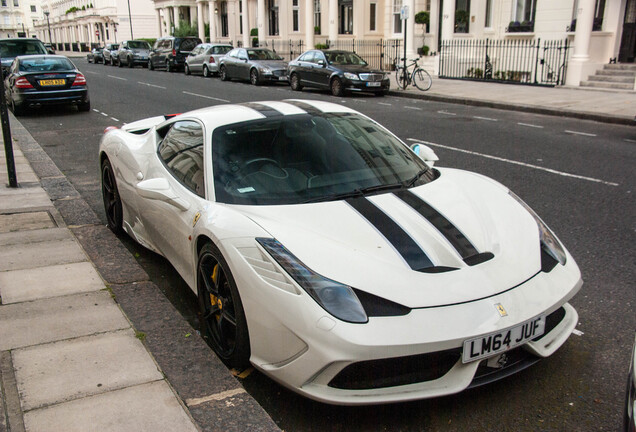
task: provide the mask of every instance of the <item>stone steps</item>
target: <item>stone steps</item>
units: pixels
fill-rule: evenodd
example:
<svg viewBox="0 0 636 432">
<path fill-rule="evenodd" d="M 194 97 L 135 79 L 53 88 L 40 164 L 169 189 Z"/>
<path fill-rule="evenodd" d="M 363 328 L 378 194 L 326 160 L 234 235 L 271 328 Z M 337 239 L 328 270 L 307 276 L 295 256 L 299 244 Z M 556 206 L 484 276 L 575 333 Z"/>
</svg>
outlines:
<svg viewBox="0 0 636 432">
<path fill-rule="evenodd" d="M 582 81 L 580 85 L 583 87 L 589 87 L 615 89 L 636 90 L 636 64 L 627 64 L 620 63 L 616 64 L 608 64 L 604 65 L 603 69 L 596 72 L 596 74 L 589 76 L 587 81 Z"/>
</svg>

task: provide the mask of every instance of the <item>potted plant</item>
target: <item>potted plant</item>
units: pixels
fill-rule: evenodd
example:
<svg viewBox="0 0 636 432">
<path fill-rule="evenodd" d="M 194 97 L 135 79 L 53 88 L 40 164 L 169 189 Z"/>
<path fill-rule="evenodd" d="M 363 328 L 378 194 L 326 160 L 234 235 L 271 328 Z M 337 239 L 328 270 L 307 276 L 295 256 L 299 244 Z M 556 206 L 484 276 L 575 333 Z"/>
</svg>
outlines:
<svg viewBox="0 0 636 432">
<path fill-rule="evenodd" d="M 429 46 L 425 45 L 424 45 L 421 47 L 417 48 L 417 51 L 418 55 L 423 56 L 427 56 L 430 50 Z"/>
<path fill-rule="evenodd" d="M 415 15 L 414 19 L 416 24 L 420 24 L 424 26 L 425 26 L 425 33 L 428 33 L 429 31 L 430 15 L 428 11 L 420 11 Z"/>
</svg>

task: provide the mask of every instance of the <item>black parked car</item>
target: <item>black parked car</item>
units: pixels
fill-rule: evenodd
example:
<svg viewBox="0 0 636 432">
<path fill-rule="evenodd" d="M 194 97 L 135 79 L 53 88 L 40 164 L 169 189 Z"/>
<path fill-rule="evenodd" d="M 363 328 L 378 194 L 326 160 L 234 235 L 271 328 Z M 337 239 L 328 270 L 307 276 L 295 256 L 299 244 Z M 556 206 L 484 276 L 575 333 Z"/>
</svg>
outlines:
<svg viewBox="0 0 636 432">
<path fill-rule="evenodd" d="M 103 47 L 96 47 L 91 50 L 87 55 L 87 59 L 88 63 L 103 63 L 104 59 L 103 54 Z"/>
<path fill-rule="evenodd" d="M 330 50 L 309 50 L 290 62 L 287 68 L 287 72 L 292 90 L 300 91 L 304 87 L 313 87 L 331 90 L 333 95 L 338 96 L 350 91 L 371 92 L 380 96 L 388 93 L 390 86 L 389 77 L 384 72 L 371 69 L 365 61 L 353 52 Z"/>
<path fill-rule="evenodd" d="M 148 64 L 148 68 L 151 70 L 158 68 L 165 69 L 169 72 L 184 69 L 185 59 L 196 46 L 202 42 L 198 37 L 163 37 L 157 39 L 149 55 Z"/>
<path fill-rule="evenodd" d="M 47 50 L 42 42 L 38 39 L 26 38 L 10 38 L 8 39 L 0 39 L 0 54 L 2 58 L 1 64 L 3 72 L 7 72 L 13 61 L 17 56 L 26 55 L 47 54 Z"/>
<path fill-rule="evenodd" d="M 58 55 L 30 55 L 15 57 L 5 81 L 5 93 L 7 102 L 16 116 L 24 114 L 28 108 L 59 104 L 76 105 L 80 111 L 90 111 L 90 102 L 86 78 L 67 57 Z"/>
<path fill-rule="evenodd" d="M 125 65 L 131 68 L 136 65 L 147 66 L 148 64 L 148 60 L 149 52 L 151 48 L 148 42 L 141 40 L 126 40 L 121 43 L 118 53 L 118 64 L 121 68 Z"/>
</svg>

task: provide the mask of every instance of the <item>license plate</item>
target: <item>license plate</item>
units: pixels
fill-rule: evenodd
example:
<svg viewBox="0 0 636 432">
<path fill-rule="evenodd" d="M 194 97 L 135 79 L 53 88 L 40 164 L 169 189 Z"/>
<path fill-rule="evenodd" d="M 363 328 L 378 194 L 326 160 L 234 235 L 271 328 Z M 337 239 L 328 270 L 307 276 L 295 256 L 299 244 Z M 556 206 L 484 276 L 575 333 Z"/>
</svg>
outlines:
<svg viewBox="0 0 636 432">
<path fill-rule="evenodd" d="M 287 79 L 287 76 L 280 76 L 282 77 L 278 77 L 279 81 L 287 81 L 288 77 Z"/>
<path fill-rule="evenodd" d="M 366 85 L 368 87 L 380 87 L 381 85 L 381 83 L 379 82 L 367 82 Z"/>
<path fill-rule="evenodd" d="M 63 79 L 50 79 L 48 80 L 40 80 L 39 83 L 40 86 L 52 86 L 63 85 L 65 84 L 65 80 Z"/>
<path fill-rule="evenodd" d="M 545 332 L 545 315 L 543 315 L 518 325 L 514 327 L 465 341 L 463 345 L 463 353 L 462 362 L 466 363 L 478 360 L 503 352 L 524 344 L 529 341 L 541 335 Z"/>
</svg>

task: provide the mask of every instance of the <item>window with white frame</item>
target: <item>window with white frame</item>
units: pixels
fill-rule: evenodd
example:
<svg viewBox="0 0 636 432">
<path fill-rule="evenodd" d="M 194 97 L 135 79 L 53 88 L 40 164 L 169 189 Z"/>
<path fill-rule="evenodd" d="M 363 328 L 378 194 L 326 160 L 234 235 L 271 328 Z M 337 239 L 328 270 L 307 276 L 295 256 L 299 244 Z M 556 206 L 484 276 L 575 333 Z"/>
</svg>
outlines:
<svg viewBox="0 0 636 432">
<path fill-rule="evenodd" d="M 468 33 L 469 31 L 470 4 L 470 0 L 456 0 L 455 9 L 455 20 L 454 33 Z"/>
<path fill-rule="evenodd" d="M 277 0 L 268 0 L 267 5 L 268 14 L 269 34 L 271 36 L 275 36 L 279 35 L 279 9 Z"/>
<path fill-rule="evenodd" d="M 13 0 L 13 3 L 14 7 L 19 7 L 19 0 Z"/>
<path fill-rule="evenodd" d="M 294 32 L 298 32 L 299 30 L 299 0 L 292 0 L 292 28 Z"/>
<path fill-rule="evenodd" d="M 370 17 L 369 30 L 372 31 L 376 31 L 376 24 L 377 8 L 377 4 L 375 3 L 370 3 Z"/>
<path fill-rule="evenodd" d="M 31 5 L 30 7 L 30 11 L 34 13 L 35 11 L 36 13 L 36 5 Z"/>
<path fill-rule="evenodd" d="M 315 34 L 321 34 L 321 1 L 319 0 L 314 0 L 314 24 Z"/>
<path fill-rule="evenodd" d="M 536 9 L 536 0 L 513 0 L 513 17 L 512 21 L 522 23 L 533 23 L 535 15 Z"/>
<path fill-rule="evenodd" d="M 5 25 L 10 25 L 11 23 L 11 17 L 8 15 L 3 15 L 3 20 Z"/>
<path fill-rule="evenodd" d="M 1 0 L 1 3 L 2 7 L 7 7 L 7 0 Z"/>
<path fill-rule="evenodd" d="M 402 21 L 400 16 L 402 5 L 403 4 L 402 0 L 393 0 L 392 14 L 393 16 L 393 33 L 397 34 L 402 33 Z"/>
<path fill-rule="evenodd" d="M 605 10 L 605 6 L 606 0 L 595 0 L 595 6 L 593 26 L 593 31 L 601 31 L 603 26 L 603 21 Z M 575 31 L 578 11 L 578 0 L 574 0 L 573 10 L 572 17 L 572 23 L 569 30 L 571 31 Z"/>
<path fill-rule="evenodd" d="M 353 0 L 338 0 L 339 26 L 339 34 L 353 34 Z"/>
<path fill-rule="evenodd" d="M 484 26 L 487 28 L 492 28 L 492 0 L 486 0 L 485 9 L 485 19 Z"/>
</svg>

